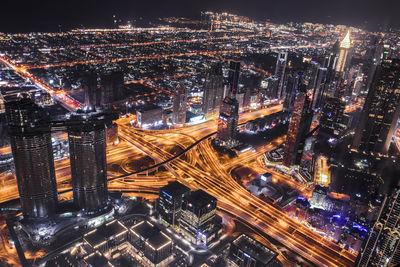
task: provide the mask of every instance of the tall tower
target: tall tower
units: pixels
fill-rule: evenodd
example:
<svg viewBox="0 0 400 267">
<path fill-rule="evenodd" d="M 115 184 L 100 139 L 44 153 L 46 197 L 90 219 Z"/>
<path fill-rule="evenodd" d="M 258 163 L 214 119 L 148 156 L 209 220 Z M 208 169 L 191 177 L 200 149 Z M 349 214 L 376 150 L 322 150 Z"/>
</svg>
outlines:
<svg viewBox="0 0 400 267">
<path fill-rule="evenodd" d="M 331 138 L 339 138 L 344 132 L 346 124 L 344 119 L 345 115 L 344 113 L 345 109 L 345 101 L 339 98 L 331 97 L 327 97 L 324 102 L 322 109 L 320 120 L 320 127 L 319 134 L 324 135 Z"/>
<path fill-rule="evenodd" d="M 187 96 L 187 90 L 185 86 L 181 83 L 175 88 L 174 92 L 173 111 L 173 123 L 178 124 L 185 124 L 186 120 L 186 116 Z"/>
<path fill-rule="evenodd" d="M 340 48 L 338 61 L 336 65 L 336 72 L 343 72 L 345 69 L 349 51 L 350 47 L 351 47 L 350 32 L 348 31 L 346 35 L 342 41 L 340 43 Z"/>
<path fill-rule="evenodd" d="M 236 144 L 236 136 L 238 121 L 238 117 L 239 105 L 237 100 L 233 98 L 226 97 L 223 101 L 220 109 L 220 113 L 218 121 L 218 126 L 217 139 L 221 144 L 225 146 L 232 147 Z"/>
<path fill-rule="evenodd" d="M 289 167 L 293 165 L 299 165 L 300 163 L 304 148 L 305 140 L 310 128 L 312 120 L 311 100 L 309 95 L 307 93 L 306 85 L 302 84 L 299 85 L 296 97 L 294 104 L 294 108 L 289 126 L 285 148 L 285 151 L 283 159 L 283 165 Z"/>
<path fill-rule="evenodd" d="M 371 231 L 369 235 L 365 240 L 362 248 L 357 258 L 355 265 L 360 267 L 375 266 L 396 266 L 400 265 L 400 190 L 398 187 L 390 198 L 385 199 L 378 219 Z"/>
<path fill-rule="evenodd" d="M 243 79 L 244 78 L 241 78 L 241 82 L 243 83 L 245 91 L 244 92 L 243 105 L 243 109 L 245 110 L 249 110 L 250 108 L 254 108 L 256 103 L 257 103 L 259 90 L 260 88 L 261 81 L 261 77 L 256 75 L 250 75 L 252 76 L 247 76 Z"/>
<path fill-rule="evenodd" d="M 323 104 L 323 103 L 325 95 L 329 95 L 333 96 L 333 92 L 334 92 L 336 87 L 336 83 L 335 78 L 337 77 L 336 68 L 336 67 L 338 63 L 338 55 L 340 51 L 340 43 L 341 42 L 337 41 L 332 48 L 330 52 L 331 53 L 326 54 L 324 58 L 321 66 L 325 69 L 325 77 L 321 85 L 323 86 L 321 92 L 320 96 L 321 96 L 319 104 L 320 108 Z"/>
<path fill-rule="evenodd" d="M 235 98 L 236 98 L 236 94 L 238 93 L 238 88 L 240 73 L 240 62 L 238 61 L 230 61 L 229 71 L 228 78 L 229 88 L 228 97 Z"/>
<path fill-rule="evenodd" d="M 352 148 L 362 152 L 374 154 L 374 153 L 387 154 L 400 112 L 400 59 L 389 59 L 384 61 L 377 67 L 372 84 L 367 96 L 353 142 Z"/>
<path fill-rule="evenodd" d="M 285 81 L 284 85 L 285 89 L 285 97 L 283 105 L 283 111 L 287 113 L 289 119 L 291 116 L 293 111 L 294 105 L 293 105 L 296 98 L 296 95 L 298 88 L 301 76 L 301 74 L 291 68 L 289 68 L 289 69 L 285 75 Z"/>
<path fill-rule="evenodd" d="M 94 72 L 86 72 L 83 79 L 85 84 L 84 86 L 85 96 L 85 106 L 88 107 L 96 107 L 100 105 L 101 93 L 97 86 L 98 85 L 97 80 L 97 74 Z"/>
<path fill-rule="evenodd" d="M 50 127 L 50 121 L 43 109 L 38 106 L 30 99 L 26 98 L 10 100 L 6 102 L 6 114 L 12 151 L 14 159 L 15 168 L 21 205 L 24 215 L 28 218 L 45 218 L 54 215 L 57 207 L 58 201 L 57 187 L 56 183 Z"/>
<path fill-rule="evenodd" d="M 223 80 L 222 68 L 222 64 L 219 63 L 212 66 L 209 70 L 207 74 L 206 79 L 204 86 L 203 103 L 203 111 L 206 117 L 208 117 L 218 112 L 220 106 L 222 101 L 224 87 Z"/>
<path fill-rule="evenodd" d="M 383 45 L 384 45 L 382 40 L 379 40 L 375 37 L 371 40 L 369 48 L 366 55 L 366 62 L 365 62 L 363 71 L 366 75 L 365 80 L 364 78 L 363 91 L 367 93 L 371 85 L 373 77 L 377 67 L 380 63 L 381 61 L 384 48 Z"/>
<path fill-rule="evenodd" d="M 94 213 L 100 211 L 106 206 L 108 197 L 107 190 L 106 146 L 105 125 L 107 120 L 104 113 L 97 111 L 85 111 L 79 110 L 71 115 L 67 123 L 68 127 L 68 135 L 70 154 L 71 171 L 74 202 L 76 206 L 85 211 Z"/>
<path fill-rule="evenodd" d="M 100 104 L 107 108 L 108 107 L 113 103 L 121 100 L 125 97 L 124 86 L 124 73 L 120 71 L 113 71 L 115 72 L 106 73 L 102 75 L 100 80 L 101 96 Z"/>
<path fill-rule="evenodd" d="M 218 125 L 217 140 L 220 144 L 226 146 L 231 147 L 235 146 L 236 142 L 236 135 L 239 116 L 238 114 L 239 110 L 239 104 L 236 98 L 236 96 L 238 89 L 238 84 L 240 73 L 240 62 L 232 61 L 230 62 L 229 79 L 229 90 L 228 95 L 222 102 L 220 109 L 220 113 L 218 121 Z"/>
<path fill-rule="evenodd" d="M 278 99 L 282 97 L 282 92 L 284 80 L 285 72 L 287 64 L 288 54 L 287 52 L 279 52 L 278 54 L 275 71 L 275 76 L 279 79 L 278 88 L 278 96 L 277 94 Z"/>
</svg>

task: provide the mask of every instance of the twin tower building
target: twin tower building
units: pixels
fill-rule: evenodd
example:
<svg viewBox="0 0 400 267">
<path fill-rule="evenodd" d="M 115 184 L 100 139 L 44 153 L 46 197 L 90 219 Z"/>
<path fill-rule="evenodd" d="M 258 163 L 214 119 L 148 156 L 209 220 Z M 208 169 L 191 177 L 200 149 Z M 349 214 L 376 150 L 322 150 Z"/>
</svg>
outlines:
<svg viewBox="0 0 400 267">
<path fill-rule="evenodd" d="M 52 128 L 65 129 L 68 133 L 73 196 L 75 207 L 89 214 L 99 212 L 106 208 L 108 199 L 107 186 L 106 155 L 106 137 L 105 130 L 106 124 L 116 118 L 110 113 L 93 110 L 86 111 L 80 110 L 70 114 L 65 121 L 52 121 L 46 112 L 29 98 L 19 98 L 6 101 L 6 114 L 9 131 L 10 140 L 14 161 L 21 206 L 25 217 L 31 219 L 49 218 L 55 215 L 58 210 L 58 196 L 52 145 L 51 132 Z"/>
</svg>

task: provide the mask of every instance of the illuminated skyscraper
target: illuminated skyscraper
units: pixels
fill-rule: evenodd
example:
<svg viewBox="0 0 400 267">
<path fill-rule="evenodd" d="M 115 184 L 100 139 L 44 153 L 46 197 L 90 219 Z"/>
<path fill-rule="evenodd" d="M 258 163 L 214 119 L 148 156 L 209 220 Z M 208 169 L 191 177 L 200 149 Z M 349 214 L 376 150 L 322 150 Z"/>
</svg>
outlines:
<svg viewBox="0 0 400 267">
<path fill-rule="evenodd" d="M 398 187 L 390 198 L 386 198 L 382 206 L 379 217 L 369 235 L 365 240 L 362 248 L 356 260 L 355 266 L 365 267 L 370 266 L 396 266 L 400 265 L 400 190 Z"/>
<path fill-rule="evenodd" d="M 342 41 L 340 43 L 340 48 L 338 60 L 336 66 L 336 72 L 342 72 L 345 70 L 347 59 L 348 61 L 348 55 L 350 47 L 351 47 L 350 32 L 348 31 L 346 35 Z"/>
<path fill-rule="evenodd" d="M 58 204 L 58 198 L 51 137 L 50 121 L 47 114 L 30 99 L 26 98 L 15 100 L 6 101 L 6 115 L 8 124 L 10 140 L 14 161 L 18 187 L 21 205 L 24 215 L 29 218 L 44 218 L 54 215 Z"/>
<path fill-rule="evenodd" d="M 320 127 L 319 134 L 332 138 L 337 138 L 343 133 L 346 128 L 345 118 L 344 117 L 345 103 L 342 99 L 333 97 L 327 97 L 324 102 L 322 109 L 320 120 Z"/>
<path fill-rule="evenodd" d="M 282 97 L 282 92 L 284 81 L 285 72 L 287 64 L 288 54 L 287 52 L 279 52 L 278 54 L 275 71 L 275 76 L 279 79 L 278 90 L 278 98 Z"/>
<path fill-rule="evenodd" d="M 217 200 L 212 196 L 201 190 L 198 190 L 185 195 L 183 199 L 181 214 L 179 223 L 181 231 L 183 232 L 192 243 L 200 245 L 206 244 L 217 236 L 218 229 L 216 226 L 216 216 Z"/>
<path fill-rule="evenodd" d="M 321 78 L 320 64 L 314 61 L 311 61 L 309 65 L 308 63 L 306 75 L 307 74 L 308 85 L 307 87 L 312 93 L 312 98 L 311 96 L 312 102 L 312 108 L 314 108 L 316 104 L 318 95 L 319 95 L 320 88 L 322 77 Z"/>
<path fill-rule="evenodd" d="M 321 81 L 323 73 L 320 72 L 320 65 L 314 61 L 309 64 L 304 64 L 303 68 L 299 69 L 295 69 L 290 66 L 286 68 L 284 83 L 284 89 L 283 91 L 285 98 L 283 106 L 283 110 L 287 112 L 290 118 L 292 112 L 294 107 L 294 103 L 296 96 L 297 91 L 299 86 L 304 83 L 308 92 L 312 94 L 311 96 L 314 103 L 320 92 Z M 312 108 L 313 106 L 309 107 Z"/>
<path fill-rule="evenodd" d="M 214 30 L 212 29 L 213 13 L 211 12 L 201 12 L 201 20 L 202 28 L 205 30 L 210 31 Z"/>
<path fill-rule="evenodd" d="M 310 96 L 307 95 L 306 85 L 302 83 L 298 88 L 294 104 L 294 108 L 289 126 L 285 148 L 285 153 L 283 159 L 283 165 L 289 167 L 293 165 L 299 165 L 300 163 L 304 148 L 305 140 L 310 128 L 313 113 L 310 107 L 311 105 L 311 101 Z"/>
<path fill-rule="evenodd" d="M 373 37 L 375 38 L 372 38 L 368 49 L 366 55 L 366 61 L 364 65 L 363 71 L 366 76 L 364 79 L 363 84 L 363 91 L 367 93 L 371 85 L 373 77 L 377 67 L 380 63 L 381 61 L 384 48 L 383 46 L 383 42 L 378 39 L 379 38 Z"/>
<path fill-rule="evenodd" d="M 162 222 L 167 225 L 174 227 L 179 226 L 179 224 L 181 213 L 182 204 L 184 196 L 190 193 L 190 189 L 176 181 L 174 181 L 165 186 L 160 189 L 160 193 L 156 203 L 156 207 L 159 214 Z"/>
<path fill-rule="evenodd" d="M 218 121 L 218 125 L 217 140 L 220 144 L 225 146 L 232 147 L 236 144 L 236 136 L 239 114 L 238 116 L 239 108 L 239 104 L 236 98 L 237 91 L 240 71 L 240 62 L 230 61 L 229 80 L 229 90 L 228 95 L 222 102 L 220 109 L 220 113 Z"/>
<path fill-rule="evenodd" d="M 183 124 L 186 122 L 186 118 L 187 94 L 187 90 L 185 86 L 181 83 L 175 88 L 174 92 L 173 109 L 173 123 L 178 124 Z"/>
<path fill-rule="evenodd" d="M 293 111 L 293 107 L 300 80 L 301 76 L 301 74 L 293 69 L 289 68 L 285 75 L 285 80 L 284 87 L 285 97 L 283 105 L 283 111 L 284 111 L 288 114 L 288 118 L 290 118 Z"/>
<path fill-rule="evenodd" d="M 70 154 L 71 172 L 74 202 L 76 206 L 85 211 L 90 213 L 100 211 L 106 206 L 108 197 L 107 190 L 106 146 L 105 125 L 107 120 L 104 113 L 97 111 L 83 111 L 79 110 L 70 116 L 68 130 L 68 135 Z"/>
<path fill-rule="evenodd" d="M 326 54 L 323 60 L 321 65 L 321 69 L 325 72 L 324 78 L 322 78 L 321 83 L 321 89 L 318 96 L 319 103 L 318 104 L 320 108 L 323 104 L 325 95 L 329 95 L 333 96 L 336 87 L 336 83 L 335 78 L 337 77 L 336 68 L 338 61 L 338 55 L 340 51 L 340 43 L 341 42 L 337 41 L 332 48 L 330 52 L 331 53 Z"/>
<path fill-rule="evenodd" d="M 262 84 L 261 97 L 261 103 L 263 104 L 271 99 L 277 99 L 279 79 L 273 76 L 269 76 Z"/>
<path fill-rule="evenodd" d="M 317 184 L 327 186 L 330 184 L 330 173 L 328 161 L 328 158 L 322 155 L 318 155 L 316 158 L 314 174 L 314 182 Z"/>
<path fill-rule="evenodd" d="M 397 121 L 400 113 L 400 59 L 389 59 L 384 61 L 377 67 L 370 90 L 369 90 L 355 134 L 352 146 L 352 148 L 362 152 L 373 154 L 375 153 L 386 154 L 388 153 L 391 140 L 395 130 Z"/>
<path fill-rule="evenodd" d="M 214 64 L 209 70 L 207 74 L 206 79 L 204 86 L 203 105 L 203 111 L 206 117 L 207 117 L 218 112 L 222 101 L 224 87 L 223 80 L 222 68 L 222 64 Z"/>
<path fill-rule="evenodd" d="M 244 110 L 248 110 L 252 108 L 256 108 L 258 97 L 259 90 L 261 82 L 261 78 L 260 77 L 255 75 L 250 75 L 252 76 L 247 76 L 245 79 L 241 78 L 242 83 L 243 82 L 245 93 L 244 91 L 243 108 Z"/>
<path fill-rule="evenodd" d="M 239 105 L 237 100 L 233 98 L 226 97 L 223 101 L 220 109 L 220 113 L 218 121 L 218 128 L 217 139 L 220 144 L 230 147 L 234 146 L 236 143 L 236 134 L 237 130 L 238 120 Z"/>
</svg>

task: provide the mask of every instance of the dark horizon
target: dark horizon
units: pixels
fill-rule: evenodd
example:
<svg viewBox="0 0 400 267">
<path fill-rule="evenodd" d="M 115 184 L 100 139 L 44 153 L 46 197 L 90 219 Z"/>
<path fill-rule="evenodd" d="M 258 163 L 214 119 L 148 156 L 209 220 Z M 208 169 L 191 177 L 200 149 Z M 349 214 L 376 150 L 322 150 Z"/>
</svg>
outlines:
<svg viewBox="0 0 400 267">
<path fill-rule="evenodd" d="M 400 26 L 400 22 L 397 18 L 397 11 L 400 7 L 400 2 L 393 0 L 376 1 L 372 0 L 354 1 L 339 0 L 331 2 L 312 0 L 295 1 L 291 0 L 281 0 L 276 2 L 256 0 L 251 1 L 225 0 L 216 2 L 209 0 L 190 3 L 181 0 L 167 1 L 150 0 L 138 2 L 118 0 L 110 1 L 101 0 L 97 1 L 90 0 L 82 1 L 73 0 L 55 4 L 56 1 L 44 0 L 39 3 L 35 3 L 24 1 L 7 2 L 2 5 L 4 11 L 0 18 L 0 32 L 7 33 L 50 32 L 58 31 L 60 24 L 63 31 L 79 27 L 109 27 L 113 25 L 112 21 L 114 14 L 124 22 L 141 17 L 146 21 L 156 19 L 160 17 L 176 16 L 194 18 L 200 18 L 200 11 L 214 11 L 219 12 L 224 11 L 249 17 L 256 20 L 264 21 L 268 19 L 273 23 L 300 22 L 306 22 L 340 24 L 365 28 L 369 30 L 377 30 L 387 26 L 396 28 Z"/>
</svg>

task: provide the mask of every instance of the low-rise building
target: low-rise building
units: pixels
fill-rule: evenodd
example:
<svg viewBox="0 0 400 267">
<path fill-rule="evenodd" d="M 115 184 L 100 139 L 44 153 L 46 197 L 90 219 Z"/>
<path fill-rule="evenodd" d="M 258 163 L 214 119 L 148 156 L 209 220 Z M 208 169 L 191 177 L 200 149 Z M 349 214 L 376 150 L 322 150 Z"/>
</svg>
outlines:
<svg viewBox="0 0 400 267">
<path fill-rule="evenodd" d="M 231 244 L 228 257 L 229 261 L 235 265 L 241 267 L 274 267 L 283 266 L 277 259 L 277 253 L 268 248 L 255 240 L 244 234 L 242 234 L 234 240 Z"/>
<path fill-rule="evenodd" d="M 159 107 L 155 105 L 146 105 L 136 111 L 138 125 L 142 128 L 149 128 L 158 126 L 163 124 L 163 112 L 162 108 Z"/>
<path fill-rule="evenodd" d="M 112 221 L 99 227 L 84 235 L 83 239 L 85 244 L 86 244 L 95 250 L 100 250 L 98 251 L 105 252 L 111 250 L 116 247 L 121 243 L 125 241 L 127 237 L 128 230 L 123 224 L 116 220 Z"/>
<path fill-rule="evenodd" d="M 158 227 L 147 221 L 142 221 L 134 225 L 130 230 L 129 235 L 130 242 L 134 247 L 136 249 L 142 252 L 145 258 L 146 265 L 155 266 L 168 266 L 169 261 L 173 260 L 172 252 L 173 244 L 172 240 L 158 228 Z"/>
</svg>

